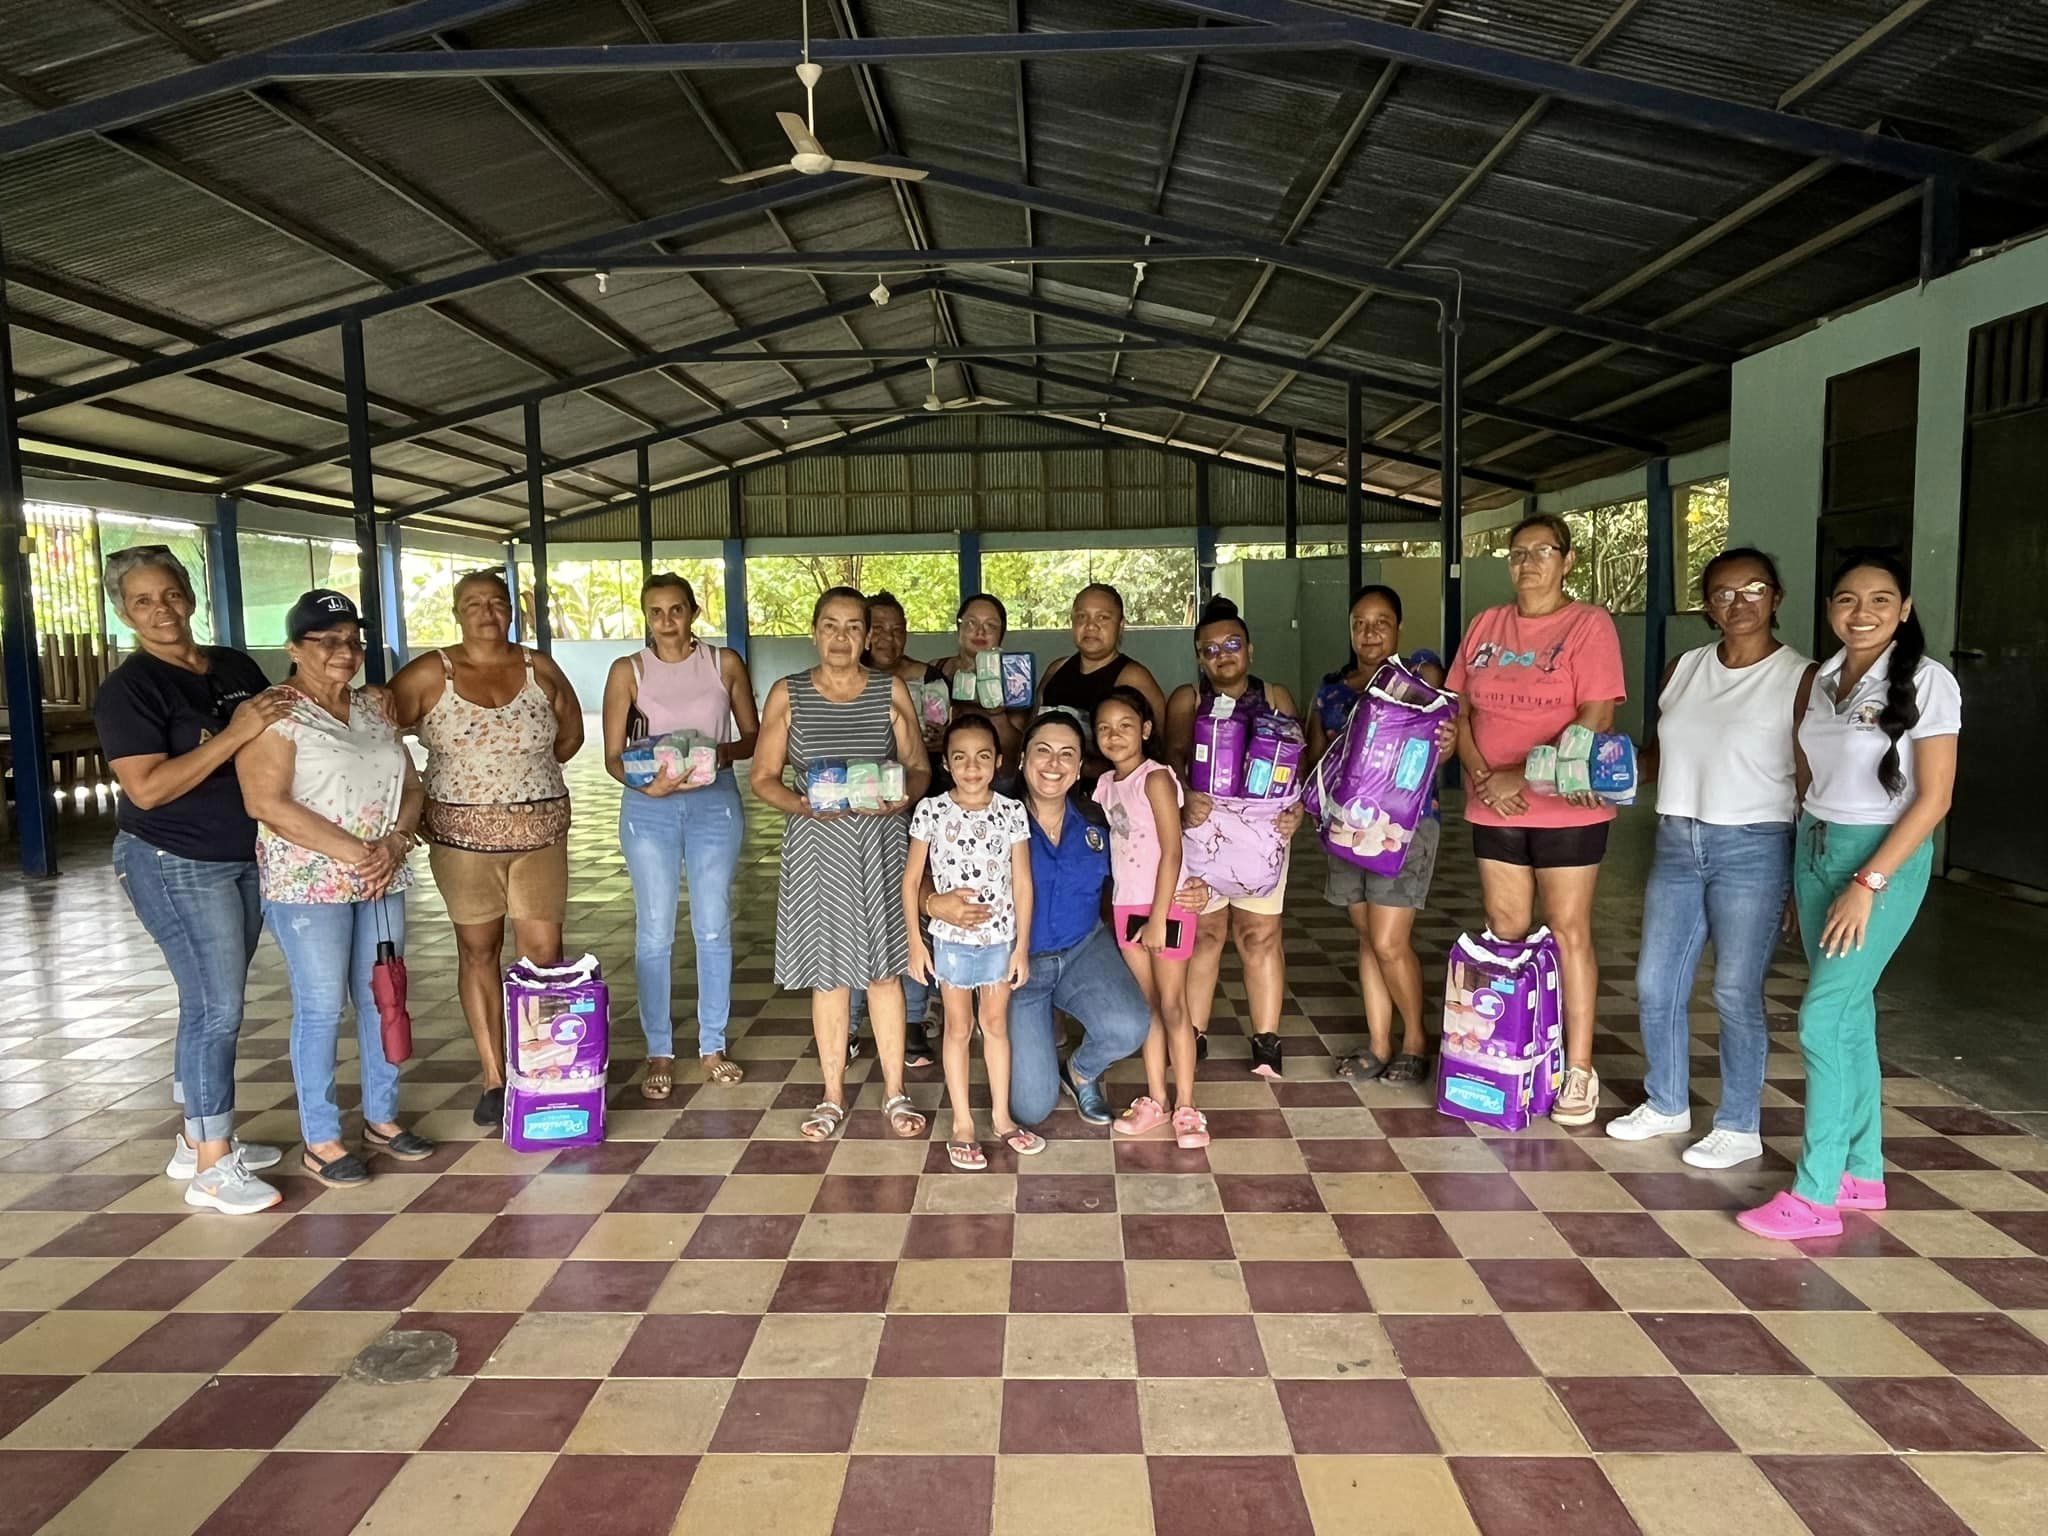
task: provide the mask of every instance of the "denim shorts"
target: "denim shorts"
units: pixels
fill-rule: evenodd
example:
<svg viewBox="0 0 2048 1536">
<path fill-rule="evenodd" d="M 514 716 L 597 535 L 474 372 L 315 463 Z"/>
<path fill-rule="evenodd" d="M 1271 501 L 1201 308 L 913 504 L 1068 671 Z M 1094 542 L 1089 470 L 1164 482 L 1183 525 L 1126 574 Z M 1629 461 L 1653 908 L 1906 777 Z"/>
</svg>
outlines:
<svg viewBox="0 0 2048 1536">
<path fill-rule="evenodd" d="M 1010 972 L 1011 947 L 1004 943 L 976 946 L 938 938 L 932 940 L 933 976 L 938 983 L 960 989 L 974 989 L 1003 983 Z"/>
</svg>

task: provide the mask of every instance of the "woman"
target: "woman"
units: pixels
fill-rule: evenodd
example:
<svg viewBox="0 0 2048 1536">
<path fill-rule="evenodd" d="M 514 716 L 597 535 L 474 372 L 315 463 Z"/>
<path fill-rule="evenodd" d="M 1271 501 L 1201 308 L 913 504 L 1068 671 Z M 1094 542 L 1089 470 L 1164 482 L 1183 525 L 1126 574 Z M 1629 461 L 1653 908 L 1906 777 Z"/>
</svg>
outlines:
<svg viewBox="0 0 2048 1536">
<path fill-rule="evenodd" d="M 633 886 L 636 910 L 635 969 L 640 1021 L 649 1058 L 640 1091 L 650 1102 L 666 1101 L 673 1091 L 672 956 L 679 892 L 687 872 L 698 985 L 698 1048 L 706 1079 L 721 1086 L 737 1085 L 745 1074 L 726 1054 L 732 972 L 731 891 L 743 841 L 744 817 L 731 765 L 750 758 L 760 729 L 746 663 L 734 651 L 697 640 L 692 627 L 700 612 L 691 583 L 677 574 L 655 573 L 644 582 L 640 601 L 650 642 L 644 650 L 612 663 L 602 703 L 606 771 L 624 786 L 628 720 L 637 714 L 638 734 L 657 737 L 687 729 L 716 744 L 717 774 L 709 784 L 691 784 L 664 774 L 642 787 L 626 786 L 620 798 L 619 837 Z"/>
<path fill-rule="evenodd" d="M 504 1092 L 502 950 L 508 915 L 520 956 L 543 966 L 560 963 L 567 893 L 570 804 L 562 768 L 584 743 L 583 711 L 568 680 L 551 658 L 510 642 L 511 598 L 502 573 L 488 568 L 461 577 L 453 593 L 461 644 L 424 654 L 400 671 L 393 684 L 398 722 L 427 748 L 425 832 L 430 866 L 457 934 L 460 1000 L 483 1067 L 484 1086 L 471 1118 L 486 1127 L 502 1121 Z"/>
<path fill-rule="evenodd" d="M 1427 1070 L 1421 969 L 1411 941 L 1416 912 L 1426 905 L 1440 843 L 1440 809 L 1433 794 L 1425 819 L 1417 827 L 1399 873 L 1389 877 L 1370 873 L 1349 861 L 1330 854 L 1325 901 L 1346 911 L 1356 936 L 1361 990 L 1368 1031 L 1366 1048 L 1335 1063 L 1340 1076 L 1404 1086 L 1422 1082 Z M 1304 774 L 1313 769 L 1351 714 L 1380 666 L 1399 652 L 1403 614 L 1400 596 L 1391 587 L 1374 584 L 1360 588 L 1349 609 L 1350 653 L 1346 665 L 1324 676 L 1308 717 Z M 1436 652 L 1421 648 L 1408 657 L 1405 664 L 1425 681 L 1441 687 L 1446 671 Z M 1398 1012 L 1403 1030 L 1399 1053 L 1393 1052 L 1392 1023 Z M 1455 749 L 1455 723 L 1446 721 L 1443 749 Z"/>
<path fill-rule="evenodd" d="M 1840 1209 L 1884 1210 L 1881 1073 L 1877 1050 L 1875 988 L 1916 917 L 1932 874 L 1933 834 L 1951 807 L 1962 701 L 1951 672 L 1925 656 L 1925 637 L 1913 607 L 1907 572 L 1889 553 L 1865 552 L 1849 556 L 1832 581 L 1827 617 L 1843 649 L 1821 666 L 1800 712 L 1796 749 L 1802 800 L 1793 875 L 1796 910 L 1811 972 L 1798 1023 L 1806 1087 L 1804 1137 L 1794 1187 L 1737 1219 L 1751 1233 L 1785 1241 L 1840 1234 Z"/>
<path fill-rule="evenodd" d="M 1647 885 L 1637 973 L 1639 1012 L 1648 1066 L 1645 1103 L 1607 1124 L 1607 1135 L 1631 1142 L 1690 1131 L 1688 1001 L 1704 945 L 1714 945 L 1714 1000 L 1719 1021 L 1720 1101 L 1710 1133 L 1681 1154 L 1691 1166 L 1725 1170 L 1761 1156 L 1760 1103 L 1769 1041 L 1762 989 L 1790 892 L 1796 795 L 1794 737 L 1815 667 L 1773 634 L 1783 588 L 1773 560 L 1756 549 L 1735 548 L 1718 555 L 1701 574 L 1701 594 L 1707 619 L 1720 633 L 1719 643 L 1690 650 L 1669 665 L 1662 682 L 1655 773 L 1658 820 L 1656 850 Z"/>
<path fill-rule="evenodd" d="M 343 1144 L 335 1081 L 337 1034 L 343 1004 L 354 999 L 366 1150 L 408 1162 L 427 1159 L 436 1146 L 397 1124 L 399 1069 L 385 1057 L 371 977 L 380 941 L 404 945 L 404 891 L 412 882 L 405 858 L 416 842 L 424 794 L 409 753 L 372 691 L 352 686 L 365 650 L 357 607 L 341 593 L 317 589 L 302 596 L 286 616 L 291 673 L 280 690 L 291 710 L 240 751 L 236 765 L 247 809 L 259 824 L 257 851 L 266 916 L 286 964 L 293 1000 L 290 1048 L 308 1174 L 329 1187 L 359 1186 L 370 1177 L 366 1164 Z"/>
<path fill-rule="evenodd" d="M 765 703 L 751 784 L 758 799 L 787 816 L 777 897 L 775 974 L 778 986 L 812 992 L 813 1029 L 824 1079 L 823 1097 L 800 1128 L 807 1139 L 829 1140 L 844 1121 L 850 987 L 865 989 L 885 1084 L 884 1116 L 895 1136 L 909 1138 L 924 1134 L 927 1122 L 903 1091 L 904 1005 L 900 979 L 909 964 L 900 888 L 907 859 L 906 809 L 925 793 L 930 774 L 909 694 L 901 680 L 859 666 L 867 638 L 867 602 L 854 588 L 833 587 L 813 607 L 813 636 L 820 664 L 774 683 Z M 905 769 L 905 798 L 869 811 L 816 811 L 803 787 L 809 764 L 824 759 L 898 761 Z M 792 769 L 796 787 L 784 782 L 785 769 Z"/>
<path fill-rule="evenodd" d="M 1091 1125 L 1109 1124 L 1113 1117 L 1103 1080 L 1110 1066 L 1141 1051 L 1148 1034 L 1151 1011 L 1102 914 L 1112 874 L 1109 833 L 1103 813 L 1079 788 L 1085 743 L 1079 723 L 1065 714 L 1044 714 L 1032 721 L 1022 741 L 1020 779 L 1029 827 L 1033 901 L 1028 980 L 1011 995 L 1009 1028 L 1011 1047 L 1010 1109 L 1018 1124 L 1035 1125 L 1050 1117 L 1062 1090 L 1074 1098 L 1081 1118 Z M 970 929 L 987 920 L 991 909 L 963 891 L 935 895 L 927 888 L 923 904 L 928 917 Z M 1078 1022 L 1084 1037 L 1062 1065 L 1057 1052 L 1055 1009 Z M 1198 912 L 1208 899 L 1207 887 L 1190 881 L 1180 887 L 1175 903 Z"/>
<path fill-rule="evenodd" d="M 1106 583 L 1091 583 L 1077 594 L 1070 613 L 1075 653 L 1054 661 L 1041 682 L 1039 702 L 1042 710 L 1062 709 L 1076 715 L 1091 738 L 1083 777 L 1091 786 L 1107 766 L 1092 745 L 1092 724 L 1095 710 L 1116 686 L 1129 686 L 1143 694 L 1157 721 L 1165 719 L 1165 696 L 1153 674 L 1144 664 L 1123 654 L 1120 649 L 1125 625 L 1124 602 L 1117 588 Z"/>
<path fill-rule="evenodd" d="M 1569 598 L 1564 580 L 1576 563 L 1569 527 L 1561 517 L 1539 513 L 1512 529 L 1508 558 L 1516 601 L 1483 611 L 1470 626 L 1452 669 L 1448 686 L 1462 697 L 1457 751 L 1468 778 L 1466 818 L 1471 827 L 1488 927 L 1499 938 L 1518 942 L 1535 928 L 1537 902 L 1560 947 L 1567 1075 L 1551 1117 L 1561 1126 L 1592 1124 L 1599 1107 L 1599 1082 L 1591 1063 L 1598 972 L 1591 909 L 1614 808 L 1592 795 L 1542 796 L 1526 790 L 1522 767 L 1530 748 L 1554 741 L 1574 723 L 1597 732 L 1610 730 L 1626 687 L 1617 631 L 1607 610 Z"/>
<path fill-rule="evenodd" d="M 236 753 L 289 712 L 253 660 L 239 650 L 198 645 L 190 627 L 196 599 L 186 567 L 163 545 L 140 545 L 118 552 L 107 561 L 104 588 L 117 615 L 134 633 L 138 647 L 105 679 L 93 707 L 102 750 L 121 788 L 112 858 L 121 884 L 144 927 L 159 946 L 179 992 L 174 1089 L 185 1116 L 165 1172 L 187 1183 L 185 1203 L 231 1214 L 250 1214 L 277 1204 L 281 1194 L 253 1176 L 281 1160 L 277 1148 L 243 1144 L 234 1138 L 235 1066 L 247 974 L 262 929 L 254 824 L 244 807 L 232 764 Z"/>
<path fill-rule="evenodd" d="M 910 682 L 923 680 L 927 669 L 927 664 L 907 655 L 907 617 L 901 601 L 885 588 L 867 597 L 870 613 L 868 647 L 861 657 L 861 665 Z"/>
<path fill-rule="evenodd" d="M 1282 1053 L 1279 1031 L 1285 984 L 1281 918 L 1291 854 L 1284 853 L 1279 883 L 1265 896 L 1227 898 L 1215 895 L 1201 910 L 1187 988 L 1189 1014 L 1196 1029 L 1198 1054 L 1206 1057 L 1206 1039 L 1226 938 L 1233 939 L 1243 967 L 1253 1031 L 1250 1047 L 1253 1074 L 1276 1080 L 1282 1075 Z M 1204 605 L 1194 639 L 1200 684 L 1179 686 L 1168 702 L 1166 740 L 1169 759 L 1185 783 L 1192 757 L 1195 719 L 1223 698 L 1260 712 L 1297 717 L 1297 706 L 1284 685 L 1265 682 L 1252 673 L 1253 649 L 1248 626 L 1230 599 L 1217 596 Z M 1212 812 L 1211 796 L 1189 790 L 1182 811 L 1185 826 L 1200 826 Z M 1281 814 L 1276 825 L 1285 845 L 1301 822 L 1298 805 Z"/>
<path fill-rule="evenodd" d="M 1007 609 L 999 599 L 983 592 L 965 599 L 957 612 L 959 647 L 955 656 L 928 664 L 924 680 L 950 682 L 959 671 L 974 672 L 979 654 L 985 651 L 1000 650 L 1007 631 Z M 995 723 L 1004 764 L 1014 768 L 1017 748 L 1030 717 L 1029 709 L 1005 708 L 988 709 L 974 702 L 955 698 L 952 714 L 973 713 L 985 714 Z"/>
</svg>

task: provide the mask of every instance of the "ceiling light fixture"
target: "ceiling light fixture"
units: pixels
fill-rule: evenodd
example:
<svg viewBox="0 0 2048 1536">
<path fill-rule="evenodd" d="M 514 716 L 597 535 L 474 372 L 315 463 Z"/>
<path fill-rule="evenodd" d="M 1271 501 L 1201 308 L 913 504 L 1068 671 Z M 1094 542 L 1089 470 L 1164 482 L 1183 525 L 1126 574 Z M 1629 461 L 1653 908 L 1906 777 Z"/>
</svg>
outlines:
<svg viewBox="0 0 2048 1536">
<path fill-rule="evenodd" d="M 870 300 L 877 308 L 887 306 L 892 296 L 883 277 L 878 274 L 876 286 L 867 294 Z"/>
<path fill-rule="evenodd" d="M 596 275 L 596 281 L 599 294 L 603 296 L 608 294 L 608 285 L 609 273 L 604 271 L 599 271 Z"/>
</svg>

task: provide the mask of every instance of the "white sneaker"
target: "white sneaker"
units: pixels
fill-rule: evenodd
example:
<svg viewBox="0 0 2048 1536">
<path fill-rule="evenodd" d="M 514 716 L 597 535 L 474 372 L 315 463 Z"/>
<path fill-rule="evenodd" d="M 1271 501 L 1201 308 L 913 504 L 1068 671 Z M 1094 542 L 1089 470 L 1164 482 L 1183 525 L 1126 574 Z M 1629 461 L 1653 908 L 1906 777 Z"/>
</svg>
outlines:
<svg viewBox="0 0 2048 1536">
<path fill-rule="evenodd" d="M 278 1190 L 254 1177 L 245 1166 L 239 1151 L 232 1151 L 229 1155 L 192 1178 L 184 1194 L 185 1203 L 231 1215 L 255 1214 L 276 1205 L 284 1198 Z"/>
<path fill-rule="evenodd" d="M 1667 1136 L 1688 1133 L 1691 1128 L 1691 1117 L 1689 1113 L 1667 1115 L 1655 1110 L 1651 1104 L 1645 1103 L 1612 1121 L 1606 1127 L 1607 1136 L 1626 1141 L 1640 1141 Z"/>
<path fill-rule="evenodd" d="M 1717 1127 L 1681 1154 L 1683 1162 L 1698 1168 L 1720 1170 L 1732 1168 L 1761 1156 L 1764 1149 L 1759 1134 L 1736 1132 Z"/>
<path fill-rule="evenodd" d="M 231 1154 L 240 1156 L 246 1168 L 252 1171 L 261 1171 L 275 1166 L 281 1161 L 282 1152 L 275 1147 L 242 1143 L 238 1138 L 230 1138 Z M 191 1180 L 197 1172 L 197 1152 L 180 1131 L 176 1137 L 174 1150 L 165 1170 L 168 1177 L 181 1181 Z"/>
<path fill-rule="evenodd" d="M 1560 1126 L 1575 1127 L 1590 1124 L 1596 1119 L 1600 1101 L 1600 1083 L 1596 1072 L 1589 1068 L 1568 1067 L 1565 1082 L 1551 1113 L 1552 1121 Z"/>
</svg>

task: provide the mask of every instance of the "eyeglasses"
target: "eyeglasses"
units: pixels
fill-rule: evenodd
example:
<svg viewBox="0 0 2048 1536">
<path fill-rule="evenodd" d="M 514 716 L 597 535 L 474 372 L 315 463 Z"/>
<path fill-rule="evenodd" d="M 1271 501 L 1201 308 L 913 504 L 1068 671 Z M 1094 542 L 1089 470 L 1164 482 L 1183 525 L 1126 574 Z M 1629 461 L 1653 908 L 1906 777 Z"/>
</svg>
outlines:
<svg viewBox="0 0 2048 1536">
<path fill-rule="evenodd" d="M 1709 605 L 1716 608 L 1732 607 L 1738 600 L 1752 604 L 1764 602 L 1772 595 L 1775 589 L 1768 581 L 1756 580 L 1737 587 L 1718 587 L 1708 594 Z"/>
<path fill-rule="evenodd" d="M 299 643 L 327 654 L 346 652 L 363 653 L 368 648 L 360 636 L 343 636 L 324 634 L 313 634 L 303 638 Z"/>
<path fill-rule="evenodd" d="M 1246 641 L 1240 636 L 1233 636 L 1225 639 L 1204 643 L 1197 646 L 1197 654 L 1206 660 L 1215 660 L 1227 655 L 1236 655 L 1245 649 Z"/>
<path fill-rule="evenodd" d="M 1513 547 L 1508 553 L 1507 558 L 1510 565 L 1519 565 L 1531 563 L 1544 563 L 1561 556 L 1566 552 L 1559 546 L 1552 543 Z"/>
</svg>

